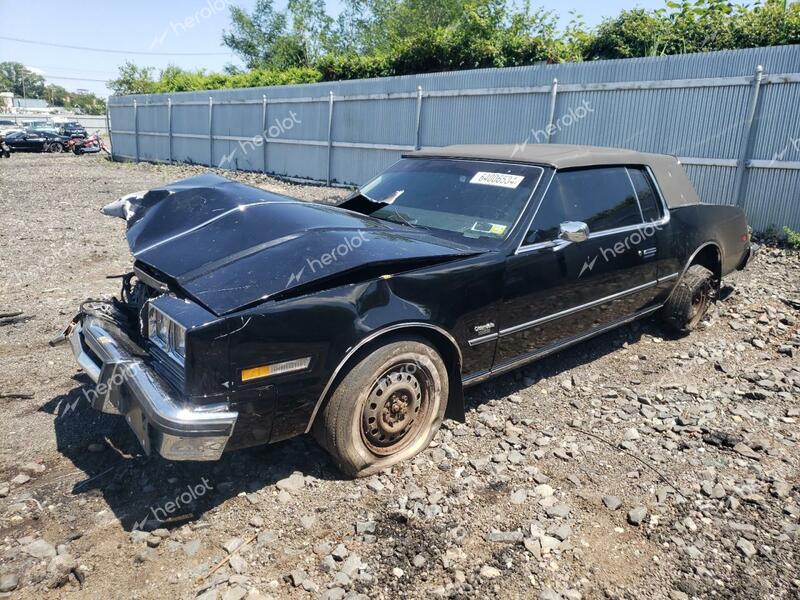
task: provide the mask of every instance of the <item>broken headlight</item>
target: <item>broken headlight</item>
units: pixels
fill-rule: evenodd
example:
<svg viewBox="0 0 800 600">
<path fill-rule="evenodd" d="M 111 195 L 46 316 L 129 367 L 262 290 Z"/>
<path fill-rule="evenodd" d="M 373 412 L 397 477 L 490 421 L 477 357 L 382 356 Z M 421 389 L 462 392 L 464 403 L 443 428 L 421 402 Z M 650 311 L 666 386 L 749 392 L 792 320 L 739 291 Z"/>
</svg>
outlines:
<svg viewBox="0 0 800 600">
<path fill-rule="evenodd" d="M 158 309 L 151 305 L 148 306 L 148 336 L 150 341 L 182 365 L 184 363 L 185 355 L 185 350 L 186 328 L 182 326 Z"/>
</svg>

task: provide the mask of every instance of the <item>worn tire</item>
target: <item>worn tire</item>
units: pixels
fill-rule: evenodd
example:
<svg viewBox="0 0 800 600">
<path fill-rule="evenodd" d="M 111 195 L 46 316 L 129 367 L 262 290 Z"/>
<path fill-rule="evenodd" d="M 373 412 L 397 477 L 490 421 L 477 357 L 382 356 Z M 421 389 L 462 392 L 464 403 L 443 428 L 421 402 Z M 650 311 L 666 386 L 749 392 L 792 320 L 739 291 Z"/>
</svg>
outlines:
<svg viewBox="0 0 800 600">
<path fill-rule="evenodd" d="M 715 301 L 717 288 L 714 275 L 710 270 L 701 265 L 691 265 L 683 276 L 662 309 L 662 316 L 666 325 L 675 332 L 685 334 L 695 330 L 702 321 L 711 305 Z"/>
<path fill-rule="evenodd" d="M 373 474 L 404 460 L 411 458 L 427 447 L 438 430 L 444 417 L 449 389 L 448 372 L 443 360 L 435 349 L 422 339 L 409 339 L 390 342 L 362 357 L 338 383 L 315 421 L 313 431 L 317 440 L 332 456 L 340 470 L 353 477 L 361 477 Z"/>
</svg>

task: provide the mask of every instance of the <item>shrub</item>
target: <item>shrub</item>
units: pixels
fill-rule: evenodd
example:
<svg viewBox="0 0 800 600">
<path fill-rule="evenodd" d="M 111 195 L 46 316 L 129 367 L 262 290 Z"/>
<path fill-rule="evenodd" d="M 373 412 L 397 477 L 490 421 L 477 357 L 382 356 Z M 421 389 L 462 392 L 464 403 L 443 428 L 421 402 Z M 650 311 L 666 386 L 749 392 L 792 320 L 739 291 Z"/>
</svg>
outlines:
<svg viewBox="0 0 800 600">
<path fill-rule="evenodd" d="M 788 246 L 793 249 L 800 250 L 800 232 L 795 231 L 790 228 L 787 225 L 783 230 L 786 237 L 786 241 Z"/>
</svg>

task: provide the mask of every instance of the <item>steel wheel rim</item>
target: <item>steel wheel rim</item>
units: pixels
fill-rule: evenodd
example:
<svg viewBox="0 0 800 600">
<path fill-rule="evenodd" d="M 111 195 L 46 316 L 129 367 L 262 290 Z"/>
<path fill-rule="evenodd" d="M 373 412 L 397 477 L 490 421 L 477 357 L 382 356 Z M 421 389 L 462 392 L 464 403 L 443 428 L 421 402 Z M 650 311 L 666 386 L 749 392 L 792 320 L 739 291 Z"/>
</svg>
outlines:
<svg viewBox="0 0 800 600">
<path fill-rule="evenodd" d="M 692 302 L 689 315 L 689 323 L 691 327 L 697 325 L 705 313 L 705 308 L 708 303 L 709 294 L 707 288 L 701 288 L 692 299 Z"/>
<path fill-rule="evenodd" d="M 418 363 L 404 361 L 391 366 L 377 379 L 368 393 L 363 406 L 360 427 L 362 440 L 369 450 L 377 455 L 386 456 L 394 454 L 404 449 L 417 438 L 420 431 L 429 420 L 433 395 L 433 379 L 429 371 Z"/>
</svg>

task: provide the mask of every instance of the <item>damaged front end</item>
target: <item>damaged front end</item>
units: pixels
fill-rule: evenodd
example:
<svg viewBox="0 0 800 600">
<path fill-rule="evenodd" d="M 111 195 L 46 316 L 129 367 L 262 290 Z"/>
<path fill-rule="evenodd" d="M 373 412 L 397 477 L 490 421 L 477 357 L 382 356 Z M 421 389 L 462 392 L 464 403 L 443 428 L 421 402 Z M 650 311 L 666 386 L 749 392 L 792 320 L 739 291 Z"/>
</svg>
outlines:
<svg viewBox="0 0 800 600">
<path fill-rule="evenodd" d="M 61 339 L 69 341 L 79 364 L 97 384 L 92 403 L 98 410 L 123 414 L 146 451 L 175 460 L 216 460 L 224 450 L 270 442 L 276 389 L 271 378 L 248 380 L 244 374 L 255 369 L 303 365 L 292 372 L 308 380 L 313 368 L 322 369 L 320 360 L 310 367 L 309 347 L 293 339 L 273 344 L 276 326 L 264 327 L 258 337 L 233 348 L 231 337 L 278 303 L 302 299 L 335 287 L 351 286 L 467 256 L 471 250 L 436 238 L 426 231 L 386 226 L 385 222 L 343 209 L 303 202 L 233 182 L 213 175 L 202 175 L 149 191 L 132 194 L 103 208 L 103 214 L 125 219 L 127 241 L 133 256 L 133 272 L 124 276 L 120 299 L 86 302 Z M 310 413 L 315 397 L 297 400 Z M 320 371 L 310 384 L 322 386 Z"/>
<path fill-rule="evenodd" d="M 123 415 L 146 453 L 156 452 L 169 460 L 215 460 L 220 457 L 233 433 L 238 414 L 230 410 L 227 402 L 198 403 L 186 393 L 186 333 L 209 316 L 203 309 L 168 295 L 159 295 L 157 291 L 139 281 L 134 282 L 132 273 L 124 277 L 121 299 L 86 301 L 62 335 L 53 342 L 67 340 L 79 365 L 97 385 L 87 395 L 94 409 L 107 413 Z M 183 357 L 169 347 L 171 327 L 166 328 L 166 339 L 160 346 L 155 342 L 164 331 L 153 331 L 154 320 L 147 317 L 154 311 L 183 329 Z"/>
</svg>

